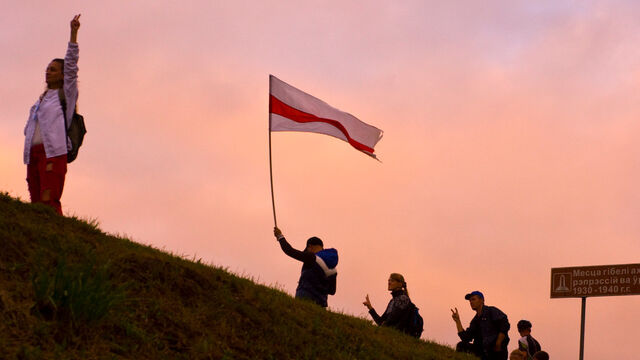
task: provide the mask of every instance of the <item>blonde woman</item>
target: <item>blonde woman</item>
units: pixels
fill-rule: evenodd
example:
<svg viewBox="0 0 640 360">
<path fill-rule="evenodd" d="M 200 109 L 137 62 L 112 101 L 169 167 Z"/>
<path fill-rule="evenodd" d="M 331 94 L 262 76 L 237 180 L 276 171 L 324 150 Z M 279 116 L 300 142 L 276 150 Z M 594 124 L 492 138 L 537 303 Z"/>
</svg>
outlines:
<svg viewBox="0 0 640 360">
<path fill-rule="evenodd" d="M 389 275 L 388 284 L 388 290 L 391 291 L 392 299 L 390 300 L 384 313 L 380 316 L 372 306 L 368 294 L 367 294 L 363 305 L 367 307 L 376 325 L 392 327 L 404 332 L 408 332 L 407 325 L 407 319 L 409 316 L 409 311 L 411 308 L 411 302 L 407 288 L 407 284 L 403 276 L 398 273 L 393 273 Z"/>
</svg>

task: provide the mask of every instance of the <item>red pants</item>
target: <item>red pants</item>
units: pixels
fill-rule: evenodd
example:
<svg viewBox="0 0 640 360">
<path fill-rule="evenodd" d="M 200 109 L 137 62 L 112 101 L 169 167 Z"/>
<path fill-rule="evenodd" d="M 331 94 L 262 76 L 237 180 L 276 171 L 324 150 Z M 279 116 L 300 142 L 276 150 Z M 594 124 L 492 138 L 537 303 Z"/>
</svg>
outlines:
<svg viewBox="0 0 640 360">
<path fill-rule="evenodd" d="M 58 214 L 62 215 L 61 200 L 67 168 L 67 155 L 65 154 L 47 159 L 46 156 L 43 143 L 32 147 L 30 153 L 30 160 L 27 166 L 27 177 L 28 187 L 32 203 L 44 203 L 54 208 Z"/>
</svg>

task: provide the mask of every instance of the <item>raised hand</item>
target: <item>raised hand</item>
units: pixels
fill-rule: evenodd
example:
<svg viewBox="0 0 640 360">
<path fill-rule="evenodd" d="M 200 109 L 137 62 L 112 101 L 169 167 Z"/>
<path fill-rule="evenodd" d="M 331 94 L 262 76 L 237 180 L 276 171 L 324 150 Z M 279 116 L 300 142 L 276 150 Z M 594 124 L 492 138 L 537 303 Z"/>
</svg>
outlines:
<svg viewBox="0 0 640 360">
<path fill-rule="evenodd" d="M 81 14 L 79 14 L 74 16 L 70 23 L 71 30 L 74 31 L 78 31 L 78 30 L 80 26 L 79 17 L 80 19 Z"/>
<path fill-rule="evenodd" d="M 450 309 L 452 313 L 452 317 L 454 321 L 459 322 L 460 320 L 460 318 L 459 313 L 457 308 L 455 308 L 455 312 L 453 309 Z"/>
<path fill-rule="evenodd" d="M 76 43 L 77 41 L 77 33 L 80 26 L 79 17 L 80 19 L 81 14 L 79 14 L 74 16 L 70 23 L 71 32 L 70 41 L 72 43 Z"/>
<path fill-rule="evenodd" d="M 453 319 L 456 324 L 457 331 L 460 332 L 464 331 L 464 329 L 461 323 L 461 322 L 458 310 L 459 309 L 455 308 L 455 312 L 452 308 L 451 310 Z"/>
<path fill-rule="evenodd" d="M 365 302 L 364 300 L 363 305 L 367 307 L 368 309 L 372 309 L 372 306 L 370 302 L 368 294 L 367 294 L 365 298 Z"/>
</svg>

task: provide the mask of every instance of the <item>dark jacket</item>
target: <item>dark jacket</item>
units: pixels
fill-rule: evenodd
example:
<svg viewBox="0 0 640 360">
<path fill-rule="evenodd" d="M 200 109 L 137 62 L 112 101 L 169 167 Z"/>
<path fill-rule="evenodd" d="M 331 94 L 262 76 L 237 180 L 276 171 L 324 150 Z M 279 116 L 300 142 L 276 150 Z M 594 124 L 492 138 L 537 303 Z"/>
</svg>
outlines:
<svg viewBox="0 0 640 360">
<path fill-rule="evenodd" d="M 334 249 L 328 249 L 323 251 L 333 251 L 335 254 L 335 263 L 327 264 L 318 256 L 314 253 L 296 250 L 287 241 L 283 236 L 278 240 L 284 253 L 293 258 L 302 262 L 303 264 L 300 277 L 296 291 L 295 298 L 302 298 L 311 300 L 323 307 L 327 307 L 327 301 L 328 295 L 334 295 L 336 291 L 336 286 L 337 272 L 334 267 L 337 265 L 337 251 Z M 321 264 L 330 265 L 327 273 Z"/>
<path fill-rule="evenodd" d="M 538 341 L 529 334 L 522 338 L 519 342 L 519 349 L 527 352 L 530 357 L 532 357 L 536 352 L 541 351 L 541 347 Z M 524 339 L 526 341 L 526 345 L 521 343 Z"/>
<path fill-rule="evenodd" d="M 499 333 L 502 333 L 506 336 L 502 343 L 502 350 L 506 353 L 509 340 L 508 333 L 510 326 L 507 315 L 496 307 L 484 305 L 481 314 L 477 314 L 471 321 L 470 326 L 465 330 L 458 333 L 461 340 L 467 342 L 473 341 L 476 345 L 482 344 L 482 349 L 485 356 L 494 353 L 495 344 Z"/>
<path fill-rule="evenodd" d="M 393 327 L 401 331 L 406 331 L 406 322 L 411 302 L 409 297 L 404 290 L 396 290 L 392 292 L 392 299 L 390 300 L 386 309 L 382 316 L 379 316 L 373 307 L 369 312 L 377 325 Z"/>
</svg>

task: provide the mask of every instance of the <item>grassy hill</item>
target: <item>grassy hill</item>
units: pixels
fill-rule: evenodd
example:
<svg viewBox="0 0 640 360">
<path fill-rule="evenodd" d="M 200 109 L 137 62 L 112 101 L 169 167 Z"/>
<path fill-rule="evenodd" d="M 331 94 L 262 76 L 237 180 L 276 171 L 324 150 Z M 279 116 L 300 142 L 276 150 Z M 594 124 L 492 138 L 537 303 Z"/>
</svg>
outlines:
<svg viewBox="0 0 640 360">
<path fill-rule="evenodd" d="M 324 310 L 308 302 L 296 300 L 279 290 L 256 284 L 219 268 L 181 258 L 128 240 L 104 234 L 94 223 L 59 216 L 46 206 L 27 204 L 0 193 L 0 358 L 5 359 L 473 359 L 465 355 L 457 354 L 447 347 L 414 339 L 390 329 L 377 327 L 365 320 Z"/>
</svg>

